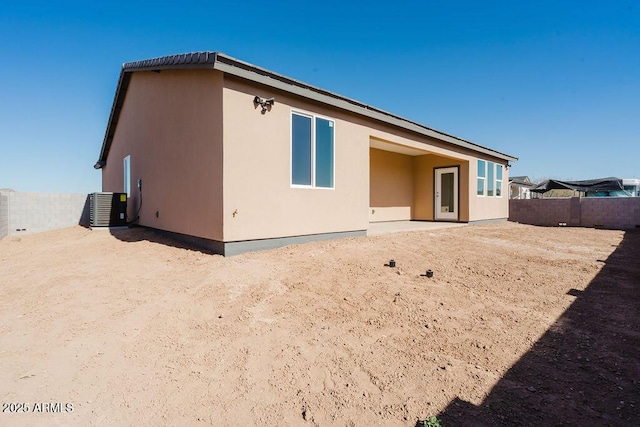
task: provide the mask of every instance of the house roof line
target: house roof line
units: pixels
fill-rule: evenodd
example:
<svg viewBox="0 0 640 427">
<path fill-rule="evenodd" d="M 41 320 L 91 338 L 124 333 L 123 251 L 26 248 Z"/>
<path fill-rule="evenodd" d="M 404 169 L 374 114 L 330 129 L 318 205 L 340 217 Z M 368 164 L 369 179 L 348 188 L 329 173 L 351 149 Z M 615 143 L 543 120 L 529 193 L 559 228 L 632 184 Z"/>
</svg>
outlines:
<svg viewBox="0 0 640 427">
<path fill-rule="evenodd" d="M 517 157 L 506 154 L 428 127 L 366 104 L 285 76 L 229 56 L 219 52 L 195 52 L 161 57 L 132 62 L 123 64 L 99 159 L 94 167 L 98 169 L 104 167 L 114 134 L 132 73 L 140 71 L 159 71 L 167 69 L 213 69 L 323 103 L 432 138 L 507 161 L 518 161 Z"/>
</svg>

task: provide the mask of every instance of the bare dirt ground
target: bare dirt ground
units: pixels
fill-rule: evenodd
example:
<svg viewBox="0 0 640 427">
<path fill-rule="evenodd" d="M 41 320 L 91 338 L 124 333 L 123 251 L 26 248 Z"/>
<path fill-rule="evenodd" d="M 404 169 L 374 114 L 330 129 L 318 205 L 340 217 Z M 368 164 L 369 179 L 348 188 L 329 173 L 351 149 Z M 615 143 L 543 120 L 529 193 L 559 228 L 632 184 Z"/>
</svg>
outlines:
<svg viewBox="0 0 640 427">
<path fill-rule="evenodd" d="M 186 249 L 147 230 L 91 231 L 79 227 L 0 241 L 0 425 L 371 425 L 412 426 L 431 415 L 439 416 L 444 425 L 640 425 L 640 235 L 636 232 L 537 227 L 508 223 L 357 238 L 302 245 L 226 258 Z M 391 257 L 397 261 L 397 268 L 384 267 Z M 433 269 L 433 279 L 419 275 Z M 16 411 L 22 402 L 27 413 Z"/>
</svg>

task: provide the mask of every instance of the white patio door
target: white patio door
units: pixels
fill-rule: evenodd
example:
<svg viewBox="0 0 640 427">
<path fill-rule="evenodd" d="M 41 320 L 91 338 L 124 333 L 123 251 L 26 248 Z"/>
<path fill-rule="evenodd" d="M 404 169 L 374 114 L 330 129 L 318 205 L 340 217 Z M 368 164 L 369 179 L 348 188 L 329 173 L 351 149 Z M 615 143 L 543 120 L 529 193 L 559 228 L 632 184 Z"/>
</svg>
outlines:
<svg viewBox="0 0 640 427">
<path fill-rule="evenodd" d="M 458 167 L 448 167 L 435 169 L 435 220 L 449 220 L 458 221 Z"/>
</svg>

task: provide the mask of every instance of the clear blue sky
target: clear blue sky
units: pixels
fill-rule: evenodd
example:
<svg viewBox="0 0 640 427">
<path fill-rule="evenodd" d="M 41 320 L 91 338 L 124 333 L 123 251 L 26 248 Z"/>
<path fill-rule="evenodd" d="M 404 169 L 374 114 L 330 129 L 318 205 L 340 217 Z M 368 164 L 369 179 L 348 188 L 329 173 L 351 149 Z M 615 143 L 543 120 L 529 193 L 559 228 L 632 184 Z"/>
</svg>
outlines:
<svg viewBox="0 0 640 427">
<path fill-rule="evenodd" d="M 55 192 L 91 192 L 100 190 L 100 172 L 91 168 L 98 158 L 122 62 L 202 50 L 218 51 L 394 113 L 401 116 L 521 158 L 509 173 L 537 178 L 584 179 L 609 176 L 640 177 L 640 4 L 637 0 L 577 1 L 387 1 L 383 2 L 223 1 L 26 1 L 3 0 L 0 10 L 0 76 L 2 83 L 0 110 L 0 186 L 22 191 Z"/>
</svg>

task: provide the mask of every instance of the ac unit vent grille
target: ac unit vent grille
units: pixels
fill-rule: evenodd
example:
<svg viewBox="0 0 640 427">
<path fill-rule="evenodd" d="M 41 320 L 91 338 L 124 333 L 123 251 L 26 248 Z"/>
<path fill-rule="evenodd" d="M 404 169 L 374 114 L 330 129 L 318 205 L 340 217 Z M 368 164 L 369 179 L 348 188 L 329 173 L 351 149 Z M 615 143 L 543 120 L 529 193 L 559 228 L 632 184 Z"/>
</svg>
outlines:
<svg viewBox="0 0 640 427">
<path fill-rule="evenodd" d="M 94 193 L 90 194 L 90 223 L 91 227 L 103 227 L 126 226 L 126 211 L 127 201 L 126 193 L 103 193 Z"/>
</svg>

